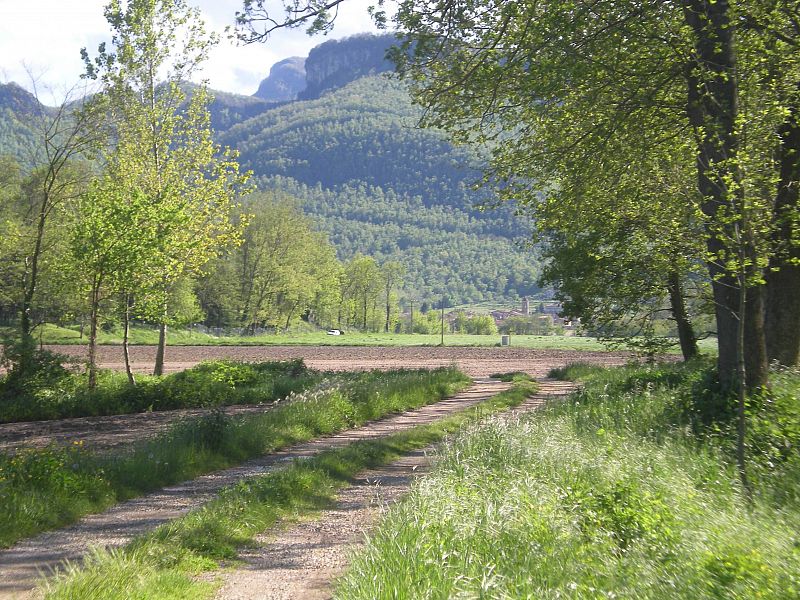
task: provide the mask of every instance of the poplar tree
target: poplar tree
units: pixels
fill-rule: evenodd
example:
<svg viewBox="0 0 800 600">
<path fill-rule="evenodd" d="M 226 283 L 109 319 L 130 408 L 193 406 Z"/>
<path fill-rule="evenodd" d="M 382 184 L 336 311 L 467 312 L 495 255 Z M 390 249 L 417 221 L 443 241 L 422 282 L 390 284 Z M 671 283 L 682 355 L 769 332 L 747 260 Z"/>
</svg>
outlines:
<svg viewBox="0 0 800 600">
<path fill-rule="evenodd" d="M 207 58 L 209 50 L 217 43 L 217 37 L 206 32 L 198 10 L 190 7 L 182 0 L 112 0 L 104 9 L 113 36 L 110 47 L 101 43 L 94 59 L 83 49 L 87 77 L 100 80 L 104 91 L 95 99 L 95 109 L 107 115 L 109 126 L 108 178 L 123 196 L 147 198 L 133 222 L 154 223 L 154 243 L 151 250 L 140 257 L 128 280 L 121 285 L 122 292 L 135 297 L 136 313 L 159 324 L 159 339 L 154 374 L 162 374 L 167 336 L 170 291 L 186 274 L 195 273 L 227 244 L 238 242 L 239 227 L 231 219 L 236 197 L 246 178 L 239 174 L 235 153 L 213 144 L 208 107 L 211 99 L 204 84 L 187 94 L 187 82 Z"/>
</svg>

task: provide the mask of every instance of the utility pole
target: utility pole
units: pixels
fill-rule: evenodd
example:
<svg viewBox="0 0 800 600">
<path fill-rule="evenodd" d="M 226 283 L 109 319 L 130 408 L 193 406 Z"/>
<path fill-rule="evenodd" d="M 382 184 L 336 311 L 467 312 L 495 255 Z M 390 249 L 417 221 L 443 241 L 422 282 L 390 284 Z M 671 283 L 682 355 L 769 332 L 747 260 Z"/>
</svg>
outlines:
<svg viewBox="0 0 800 600">
<path fill-rule="evenodd" d="M 414 313 L 414 300 L 410 300 L 410 331 L 409 333 L 413 334 L 414 332 L 413 326 L 414 324 L 414 319 L 413 321 Z"/>
<path fill-rule="evenodd" d="M 444 316 L 445 300 L 443 295 L 441 302 L 441 346 L 444 346 Z"/>
</svg>

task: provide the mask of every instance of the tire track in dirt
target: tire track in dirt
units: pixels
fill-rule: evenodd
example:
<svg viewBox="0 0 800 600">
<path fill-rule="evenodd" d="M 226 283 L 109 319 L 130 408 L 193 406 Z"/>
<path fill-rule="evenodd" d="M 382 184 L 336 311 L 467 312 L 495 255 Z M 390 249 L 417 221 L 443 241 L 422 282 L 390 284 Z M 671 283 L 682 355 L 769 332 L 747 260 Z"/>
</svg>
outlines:
<svg viewBox="0 0 800 600">
<path fill-rule="evenodd" d="M 225 575 L 224 583 L 217 596 L 217 600 L 288 600 L 299 598 L 306 600 L 330 599 L 332 582 L 346 570 L 351 553 L 363 542 L 364 536 L 390 504 L 401 499 L 409 490 L 414 478 L 425 472 L 430 465 L 429 454 L 431 447 L 410 454 L 389 465 L 362 473 L 353 485 L 346 488 L 338 495 L 336 506 L 324 512 L 316 519 L 302 523 L 283 531 L 272 530 L 257 537 L 255 547 L 242 550 L 239 557 L 246 565 Z M 576 384 L 544 379 L 538 392 L 521 405 L 495 418 L 512 419 L 526 412 L 537 409 L 547 402 L 564 396 L 575 390 Z"/>
<path fill-rule="evenodd" d="M 79 562 L 94 547 L 112 548 L 124 545 L 132 539 L 184 514 L 214 498 L 221 489 L 236 483 L 241 479 L 265 474 L 299 458 L 307 458 L 327 449 L 340 448 L 358 440 L 378 438 L 423 424 L 430 423 L 483 401 L 509 387 L 508 383 L 484 379 L 475 381 L 469 389 L 452 397 L 416 410 L 388 417 L 332 436 L 311 441 L 244 463 L 240 466 L 209 474 L 118 505 L 103 513 L 86 517 L 74 525 L 25 540 L 11 548 L 0 552 L 0 599 L 32 597 L 33 588 L 41 574 L 50 575 L 66 562 Z"/>
</svg>

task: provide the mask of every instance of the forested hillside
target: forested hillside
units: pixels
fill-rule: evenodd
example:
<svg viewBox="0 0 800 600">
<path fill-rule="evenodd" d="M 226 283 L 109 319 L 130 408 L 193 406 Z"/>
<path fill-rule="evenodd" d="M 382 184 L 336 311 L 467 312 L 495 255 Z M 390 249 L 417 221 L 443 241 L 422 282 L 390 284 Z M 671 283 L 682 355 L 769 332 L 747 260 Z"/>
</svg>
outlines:
<svg viewBox="0 0 800 600">
<path fill-rule="evenodd" d="M 47 108 L 42 106 L 32 94 L 15 83 L 0 84 L 0 153 L 12 155 L 21 165 L 31 165 L 31 153 L 33 152 L 37 114 L 43 110 L 47 112 Z"/>
<path fill-rule="evenodd" d="M 405 267 L 408 295 L 420 299 L 432 299 L 443 294 L 456 304 L 537 293 L 538 262 L 533 254 L 519 243 L 530 236 L 508 206 L 483 212 L 477 206 L 490 202 L 491 198 L 470 188 L 480 174 L 481 158 L 466 150 L 453 148 L 440 132 L 415 127 L 420 114 L 411 102 L 404 85 L 384 74 L 390 65 L 383 56 L 392 36 L 358 36 L 346 40 L 325 42 L 313 50 L 307 59 L 287 59 L 292 72 L 287 76 L 285 68 L 273 69 L 256 96 L 244 96 L 216 91 L 208 110 L 218 143 L 238 149 L 242 168 L 252 170 L 261 189 L 290 193 L 335 246 L 340 260 L 348 260 L 359 253 L 381 260 L 397 260 Z M 37 99 L 17 85 L 0 86 L 0 139 L 4 153 L 13 154 L 21 164 L 26 165 L 26 148 L 34 147 L 29 130 L 39 106 Z M 306 88 L 298 92 L 300 77 L 306 77 Z M 290 100 L 297 95 L 310 100 Z"/>
<path fill-rule="evenodd" d="M 482 211 L 477 206 L 492 199 L 470 189 L 478 175 L 478 156 L 452 147 L 437 131 L 416 129 L 417 113 L 401 83 L 380 75 L 361 78 L 316 100 L 294 102 L 274 108 L 229 129 L 219 137 L 223 143 L 239 149 L 242 165 L 257 174 L 259 187 L 285 191 L 298 198 L 305 212 L 317 218 L 344 260 L 358 252 L 398 260 L 406 266 L 409 291 L 421 298 L 445 293 L 456 302 L 474 302 L 501 296 L 516 296 L 536 293 L 537 262 L 531 251 L 521 249 L 519 243 L 528 237 L 521 221 L 507 208 Z"/>
</svg>

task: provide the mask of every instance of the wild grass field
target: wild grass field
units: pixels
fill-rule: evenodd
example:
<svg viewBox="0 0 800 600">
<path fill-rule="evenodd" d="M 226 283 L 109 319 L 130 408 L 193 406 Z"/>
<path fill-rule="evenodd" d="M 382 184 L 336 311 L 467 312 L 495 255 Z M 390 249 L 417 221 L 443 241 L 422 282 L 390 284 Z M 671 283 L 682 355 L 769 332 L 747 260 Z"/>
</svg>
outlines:
<svg viewBox="0 0 800 600">
<path fill-rule="evenodd" d="M 754 487 L 752 502 L 748 502 L 733 466 L 731 411 L 712 421 L 707 410 L 710 370 L 702 364 L 602 369 L 583 367 L 568 369 L 561 375 L 585 381 L 585 391 L 515 423 L 495 420 L 477 424 L 456 435 L 442 451 L 433 474 L 420 480 L 406 500 L 392 509 L 338 585 L 336 598 L 687 598 L 797 598 L 800 593 L 800 557 L 797 535 L 800 524 L 800 465 L 796 449 L 800 439 L 800 413 L 797 409 L 800 374 L 791 371 L 776 375 L 771 398 L 753 399 L 750 405 L 749 468 Z"/>
</svg>

